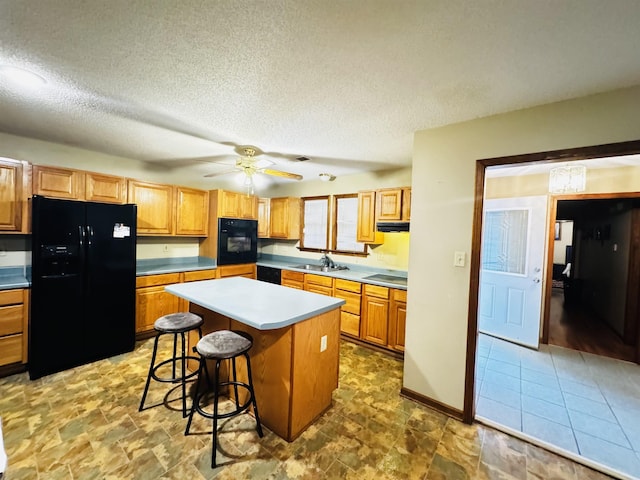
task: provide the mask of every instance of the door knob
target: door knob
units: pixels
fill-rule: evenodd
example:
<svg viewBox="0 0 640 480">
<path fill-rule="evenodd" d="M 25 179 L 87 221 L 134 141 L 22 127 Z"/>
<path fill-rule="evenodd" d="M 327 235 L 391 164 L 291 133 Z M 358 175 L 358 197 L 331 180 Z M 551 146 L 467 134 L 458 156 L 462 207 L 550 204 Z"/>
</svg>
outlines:
<svg viewBox="0 0 640 480">
<path fill-rule="evenodd" d="M 540 283 L 540 278 L 536 277 L 533 279 L 534 284 L 535 283 Z"/>
</svg>

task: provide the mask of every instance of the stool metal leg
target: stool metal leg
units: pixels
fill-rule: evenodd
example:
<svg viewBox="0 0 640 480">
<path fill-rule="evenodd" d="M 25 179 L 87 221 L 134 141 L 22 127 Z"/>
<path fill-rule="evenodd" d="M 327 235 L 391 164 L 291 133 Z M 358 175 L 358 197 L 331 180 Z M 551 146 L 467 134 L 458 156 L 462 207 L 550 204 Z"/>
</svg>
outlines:
<svg viewBox="0 0 640 480">
<path fill-rule="evenodd" d="M 198 403 L 199 399 L 200 382 L 201 376 L 203 369 L 204 364 L 206 369 L 205 359 L 201 358 L 198 370 L 198 373 L 196 383 L 196 388 L 191 408 L 184 435 L 188 435 L 192 421 L 194 413 L 197 408 Z"/>
<path fill-rule="evenodd" d="M 233 384 L 235 399 L 236 408 L 239 409 L 240 405 L 238 395 L 237 376 L 236 371 L 236 360 L 234 356 L 231 360 L 232 364 L 233 381 L 234 383 Z"/>
<path fill-rule="evenodd" d="M 257 430 L 259 437 L 263 438 L 263 433 L 259 416 L 254 387 L 253 386 L 251 367 L 250 358 L 247 352 L 245 352 L 244 355 L 246 359 L 247 365 L 248 380 L 253 406 L 257 427 Z"/>
<path fill-rule="evenodd" d="M 142 398 L 139 407 L 139 411 L 143 410 L 144 405 L 150 384 L 151 380 L 156 357 L 159 338 L 157 334 L 154 340 L 154 344 L 152 356 L 145 386 Z"/>
<path fill-rule="evenodd" d="M 186 357 L 185 332 L 181 332 L 181 361 L 182 393 L 182 415 L 184 419 L 187 415 L 186 398 L 187 397 L 186 392 Z"/>
<path fill-rule="evenodd" d="M 214 376 L 214 410 L 213 414 L 212 451 L 212 461 L 211 465 L 214 469 L 216 466 L 217 442 L 217 429 L 218 411 L 219 389 L 218 385 L 219 383 L 219 372 L 221 360 L 217 358 Z"/>
</svg>

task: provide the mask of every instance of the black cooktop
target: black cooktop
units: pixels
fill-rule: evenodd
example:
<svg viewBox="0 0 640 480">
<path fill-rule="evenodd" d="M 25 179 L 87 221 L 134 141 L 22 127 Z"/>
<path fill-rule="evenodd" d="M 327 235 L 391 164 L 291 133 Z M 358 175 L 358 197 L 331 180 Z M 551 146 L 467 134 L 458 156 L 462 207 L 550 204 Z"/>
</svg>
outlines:
<svg viewBox="0 0 640 480">
<path fill-rule="evenodd" d="M 366 279 L 375 280 L 383 282 L 396 284 L 398 285 L 407 286 L 407 279 L 405 278 L 391 275 L 381 274 L 376 274 L 368 276 L 363 278 Z"/>
</svg>

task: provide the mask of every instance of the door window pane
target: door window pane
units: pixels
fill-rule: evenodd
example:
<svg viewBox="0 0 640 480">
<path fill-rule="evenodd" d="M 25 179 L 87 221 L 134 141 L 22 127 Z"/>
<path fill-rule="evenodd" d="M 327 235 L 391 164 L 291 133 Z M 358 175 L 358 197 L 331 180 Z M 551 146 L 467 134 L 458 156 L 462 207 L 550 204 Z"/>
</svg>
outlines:
<svg viewBox="0 0 640 480">
<path fill-rule="evenodd" d="M 525 275 L 528 235 L 529 212 L 526 208 L 522 210 L 499 210 L 486 212 L 483 228 L 483 233 L 481 263 L 483 269 L 498 272 Z"/>
</svg>

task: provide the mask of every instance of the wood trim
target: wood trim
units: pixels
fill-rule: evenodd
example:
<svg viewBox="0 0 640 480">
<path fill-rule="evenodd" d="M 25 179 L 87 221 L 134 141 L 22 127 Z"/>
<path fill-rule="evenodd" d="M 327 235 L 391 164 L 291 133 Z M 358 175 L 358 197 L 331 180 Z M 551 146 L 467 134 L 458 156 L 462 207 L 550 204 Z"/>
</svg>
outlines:
<svg viewBox="0 0 640 480">
<path fill-rule="evenodd" d="M 543 291 L 542 322 L 539 341 L 544 344 L 548 344 L 549 338 L 549 321 L 551 305 L 552 284 L 553 276 L 553 262 L 555 245 L 554 230 L 554 226 L 557 215 L 557 208 L 558 196 L 553 195 L 549 197 L 547 227 L 547 239 L 546 260 Z"/>
<path fill-rule="evenodd" d="M 473 423 L 474 413 L 475 353 L 476 355 L 478 325 L 477 316 L 480 264 L 480 256 L 485 169 L 489 166 L 503 165 L 527 162 L 560 162 L 571 160 L 636 154 L 640 152 L 640 140 L 631 141 L 559 150 L 477 160 L 471 254 L 467 341 L 463 419 L 464 423 Z M 578 198 L 606 198 L 606 194 L 589 194 Z M 636 358 L 640 359 L 639 338 L 636 347 Z M 620 198 L 639 195 L 619 193 Z M 555 199 L 573 198 L 570 196 L 556 196 Z"/>
<path fill-rule="evenodd" d="M 462 411 L 451 407 L 440 402 L 406 388 L 402 387 L 400 391 L 400 395 L 437 411 L 446 415 L 462 421 L 464 416 Z"/>
<path fill-rule="evenodd" d="M 386 346 L 378 345 L 365 341 L 360 338 L 351 335 L 341 331 L 341 339 L 358 345 L 369 349 L 378 352 L 385 354 L 386 356 L 390 356 L 400 360 L 404 359 L 404 352 L 390 349 Z M 362 328 L 362 319 L 361 321 L 361 330 Z"/>
</svg>

